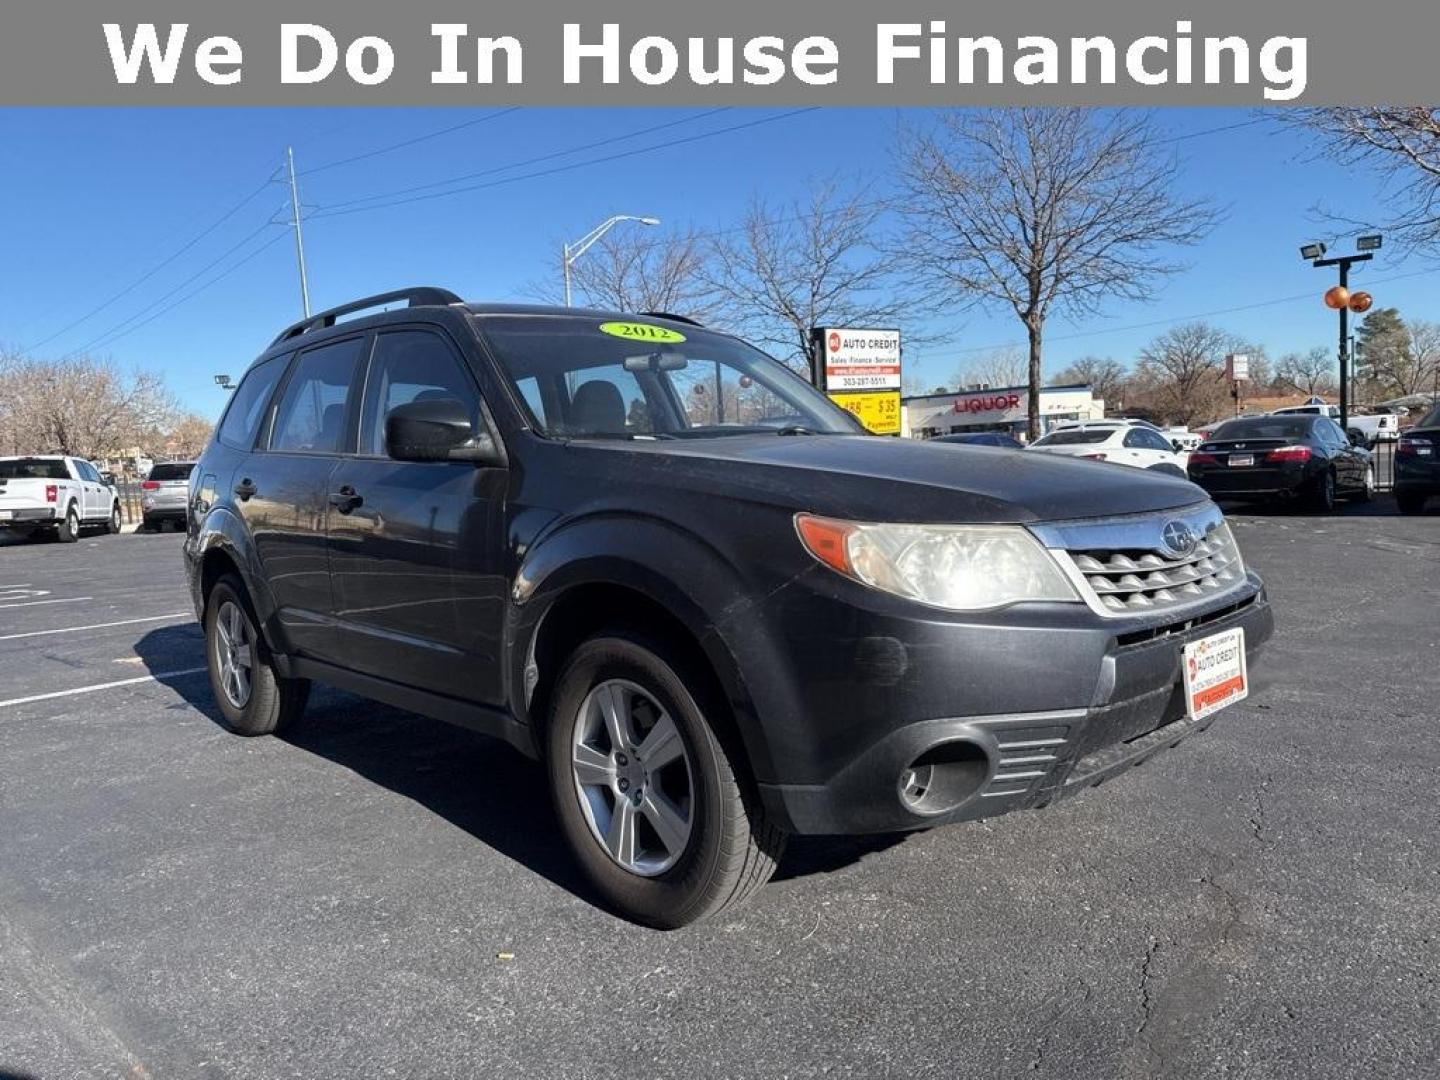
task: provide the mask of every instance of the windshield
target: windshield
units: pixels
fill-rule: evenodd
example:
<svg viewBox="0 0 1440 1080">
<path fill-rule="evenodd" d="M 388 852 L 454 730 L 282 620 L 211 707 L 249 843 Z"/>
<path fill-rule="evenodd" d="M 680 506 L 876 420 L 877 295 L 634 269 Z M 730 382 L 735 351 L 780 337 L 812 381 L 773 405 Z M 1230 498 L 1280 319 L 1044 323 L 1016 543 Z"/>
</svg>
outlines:
<svg viewBox="0 0 1440 1080">
<path fill-rule="evenodd" d="M 1269 417 L 1245 418 L 1225 422 L 1210 435 L 1210 441 L 1228 441 L 1250 439 L 1303 439 L 1308 435 L 1312 422 L 1309 418 L 1271 416 Z"/>
<path fill-rule="evenodd" d="M 782 434 L 863 434 L 858 423 L 814 388 L 764 353 L 734 338 L 696 328 L 675 329 L 644 322 L 606 322 L 592 317 L 515 315 L 479 317 L 478 326 L 527 407 L 537 429 L 553 437 L 696 438 L 763 432 Z"/>
<path fill-rule="evenodd" d="M 1114 434 L 1115 429 L 1067 429 L 1050 433 L 1033 443 L 1034 447 L 1096 444 L 1104 442 Z"/>
<path fill-rule="evenodd" d="M 0 460 L 0 479 L 30 479 L 63 480 L 68 479 L 69 475 L 63 460 L 55 459 L 14 458 Z"/>
<path fill-rule="evenodd" d="M 1440 427 L 1440 407 L 1437 407 L 1424 417 L 1420 421 L 1416 426 L 1422 428 L 1431 428 Z"/>
</svg>

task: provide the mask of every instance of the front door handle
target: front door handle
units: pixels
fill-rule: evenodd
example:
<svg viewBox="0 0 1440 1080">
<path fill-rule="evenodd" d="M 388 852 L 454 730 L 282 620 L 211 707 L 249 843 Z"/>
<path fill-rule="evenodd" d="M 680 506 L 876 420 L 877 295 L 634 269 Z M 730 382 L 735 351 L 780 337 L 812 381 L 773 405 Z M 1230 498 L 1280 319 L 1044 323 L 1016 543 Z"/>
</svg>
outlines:
<svg viewBox="0 0 1440 1080">
<path fill-rule="evenodd" d="M 245 478 L 233 489 L 235 494 L 243 501 L 247 501 L 257 493 L 258 489 L 254 483 L 249 478 Z"/>
<path fill-rule="evenodd" d="M 329 494 L 329 503 L 342 513 L 349 513 L 363 504 L 363 497 L 357 494 L 352 486 L 346 485 L 341 487 L 339 491 Z"/>
</svg>

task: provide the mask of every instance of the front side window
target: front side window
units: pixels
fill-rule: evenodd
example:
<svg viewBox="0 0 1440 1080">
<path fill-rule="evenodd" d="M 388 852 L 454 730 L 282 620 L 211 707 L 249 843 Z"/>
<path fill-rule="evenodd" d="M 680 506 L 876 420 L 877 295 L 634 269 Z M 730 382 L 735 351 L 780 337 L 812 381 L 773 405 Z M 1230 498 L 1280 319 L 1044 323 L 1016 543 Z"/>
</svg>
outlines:
<svg viewBox="0 0 1440 1080">
<path fill-rule="evenodd" d="M 221 442 L 238 449 L 249 450 L 253 445 L 275 386 L 285 369 L 288 357 L 275 357 L 252 368 L 234 391 L 219 427 L 217 436 Z"/>
<path fill-rule="evenodd" d="M 857 421 L 772 358 L 735 338 L 694 327 L 679 329 L 641 324 L 605 324 L 586 316 L 480 316 L 476 321 L 506 375 L 527 406 L 536 429 L 552 437 L 645 438 L 702 438 L 763 433 L 863 434 Z M 546 403 L 542 411 L 533 406 L 537 399 Z"/>
<path fill-rule="evenodd" d="M 461 401 L 469 411 L 473 430 L 482 431 L 478 396 L 471 378 L 448 343 L 434 333 L 422 331 L 403 331 L 379 335 L 377 339 L 366 387 L 359 444 L 359 454 L 382 456 L 386 454 L 384 423 L 389 412 L 401 405 L 427 400 L 454 399 Z"/>
<path fill-rule="evenodd" d="M 301 355 L 278 408 L 270 442 L 270 450 L 284 452 L 334 454 L 340 452 L 344 437 L 344 425 L 352 382 L 364 343 L 363 337 L 318 347 Z"/>
</svg>

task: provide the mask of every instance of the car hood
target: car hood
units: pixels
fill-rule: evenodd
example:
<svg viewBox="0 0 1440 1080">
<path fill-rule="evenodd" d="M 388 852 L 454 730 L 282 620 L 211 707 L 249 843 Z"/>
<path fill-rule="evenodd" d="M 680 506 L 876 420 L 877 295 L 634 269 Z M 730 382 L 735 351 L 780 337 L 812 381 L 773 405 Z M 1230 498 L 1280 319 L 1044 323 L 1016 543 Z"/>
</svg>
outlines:
<svg viewBox="0 0 1440 1080">
<path fill-rule="evenodd" d="M 1154 512 L 1195 504 L 1209 497 L 1190 481 L 1117 465 L 1059 456 L 960 444 L 933 444 L 904 438 L 829 436 L 780 436 L 764 434 L 686 441 L 575 442 L 571 448 L 583 452 L 599 451 L 623 473 L 626 483 L 648 480 L 693 495 L 738 498 L 854 520 L 916 522 L 1003 522 L 1028 523 Z"/>
</svg>

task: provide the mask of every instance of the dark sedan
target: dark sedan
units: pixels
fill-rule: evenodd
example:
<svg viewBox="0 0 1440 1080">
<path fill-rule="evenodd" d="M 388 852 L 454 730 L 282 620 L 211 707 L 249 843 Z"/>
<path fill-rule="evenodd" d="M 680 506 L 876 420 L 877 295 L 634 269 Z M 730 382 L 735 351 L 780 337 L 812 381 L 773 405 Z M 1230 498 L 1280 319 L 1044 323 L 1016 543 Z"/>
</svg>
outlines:
<svg viewBox="0 0 1440 1080">
<path fill-rule="evenodd" d="M 974 432 L 947 435 L 935 437 L 931 441 L 937 443 L 975 445 L 1014 449 L 1023 449 L 1023 444 L 1013 437 L 1003 432 Z"/>
<path fill-rule="evenodd" d="M 1436 407 L 1414 427 L 1403 432 L 1396 448 L 1395 494 L 1400 511 L 1406 514 L 1418 514 L 1423 512 L 1427 498 L 1440 494 L 1440 407 Z"/>
<path fill-rule="evenodd" d="M 1348 438 L 1337 423 L 1327 417 L 1308 415 L 1273 415 L 1233 419 L 1222 424 L 1188 459 L 1188 478 L 1216 498 L 1258 500 L 1300 498 L 1316 510 L 1329 511 L 1341 495 L 1369 501 L 1375 491 L 1375 475 L 1371 453 Z"/>
</svg>

